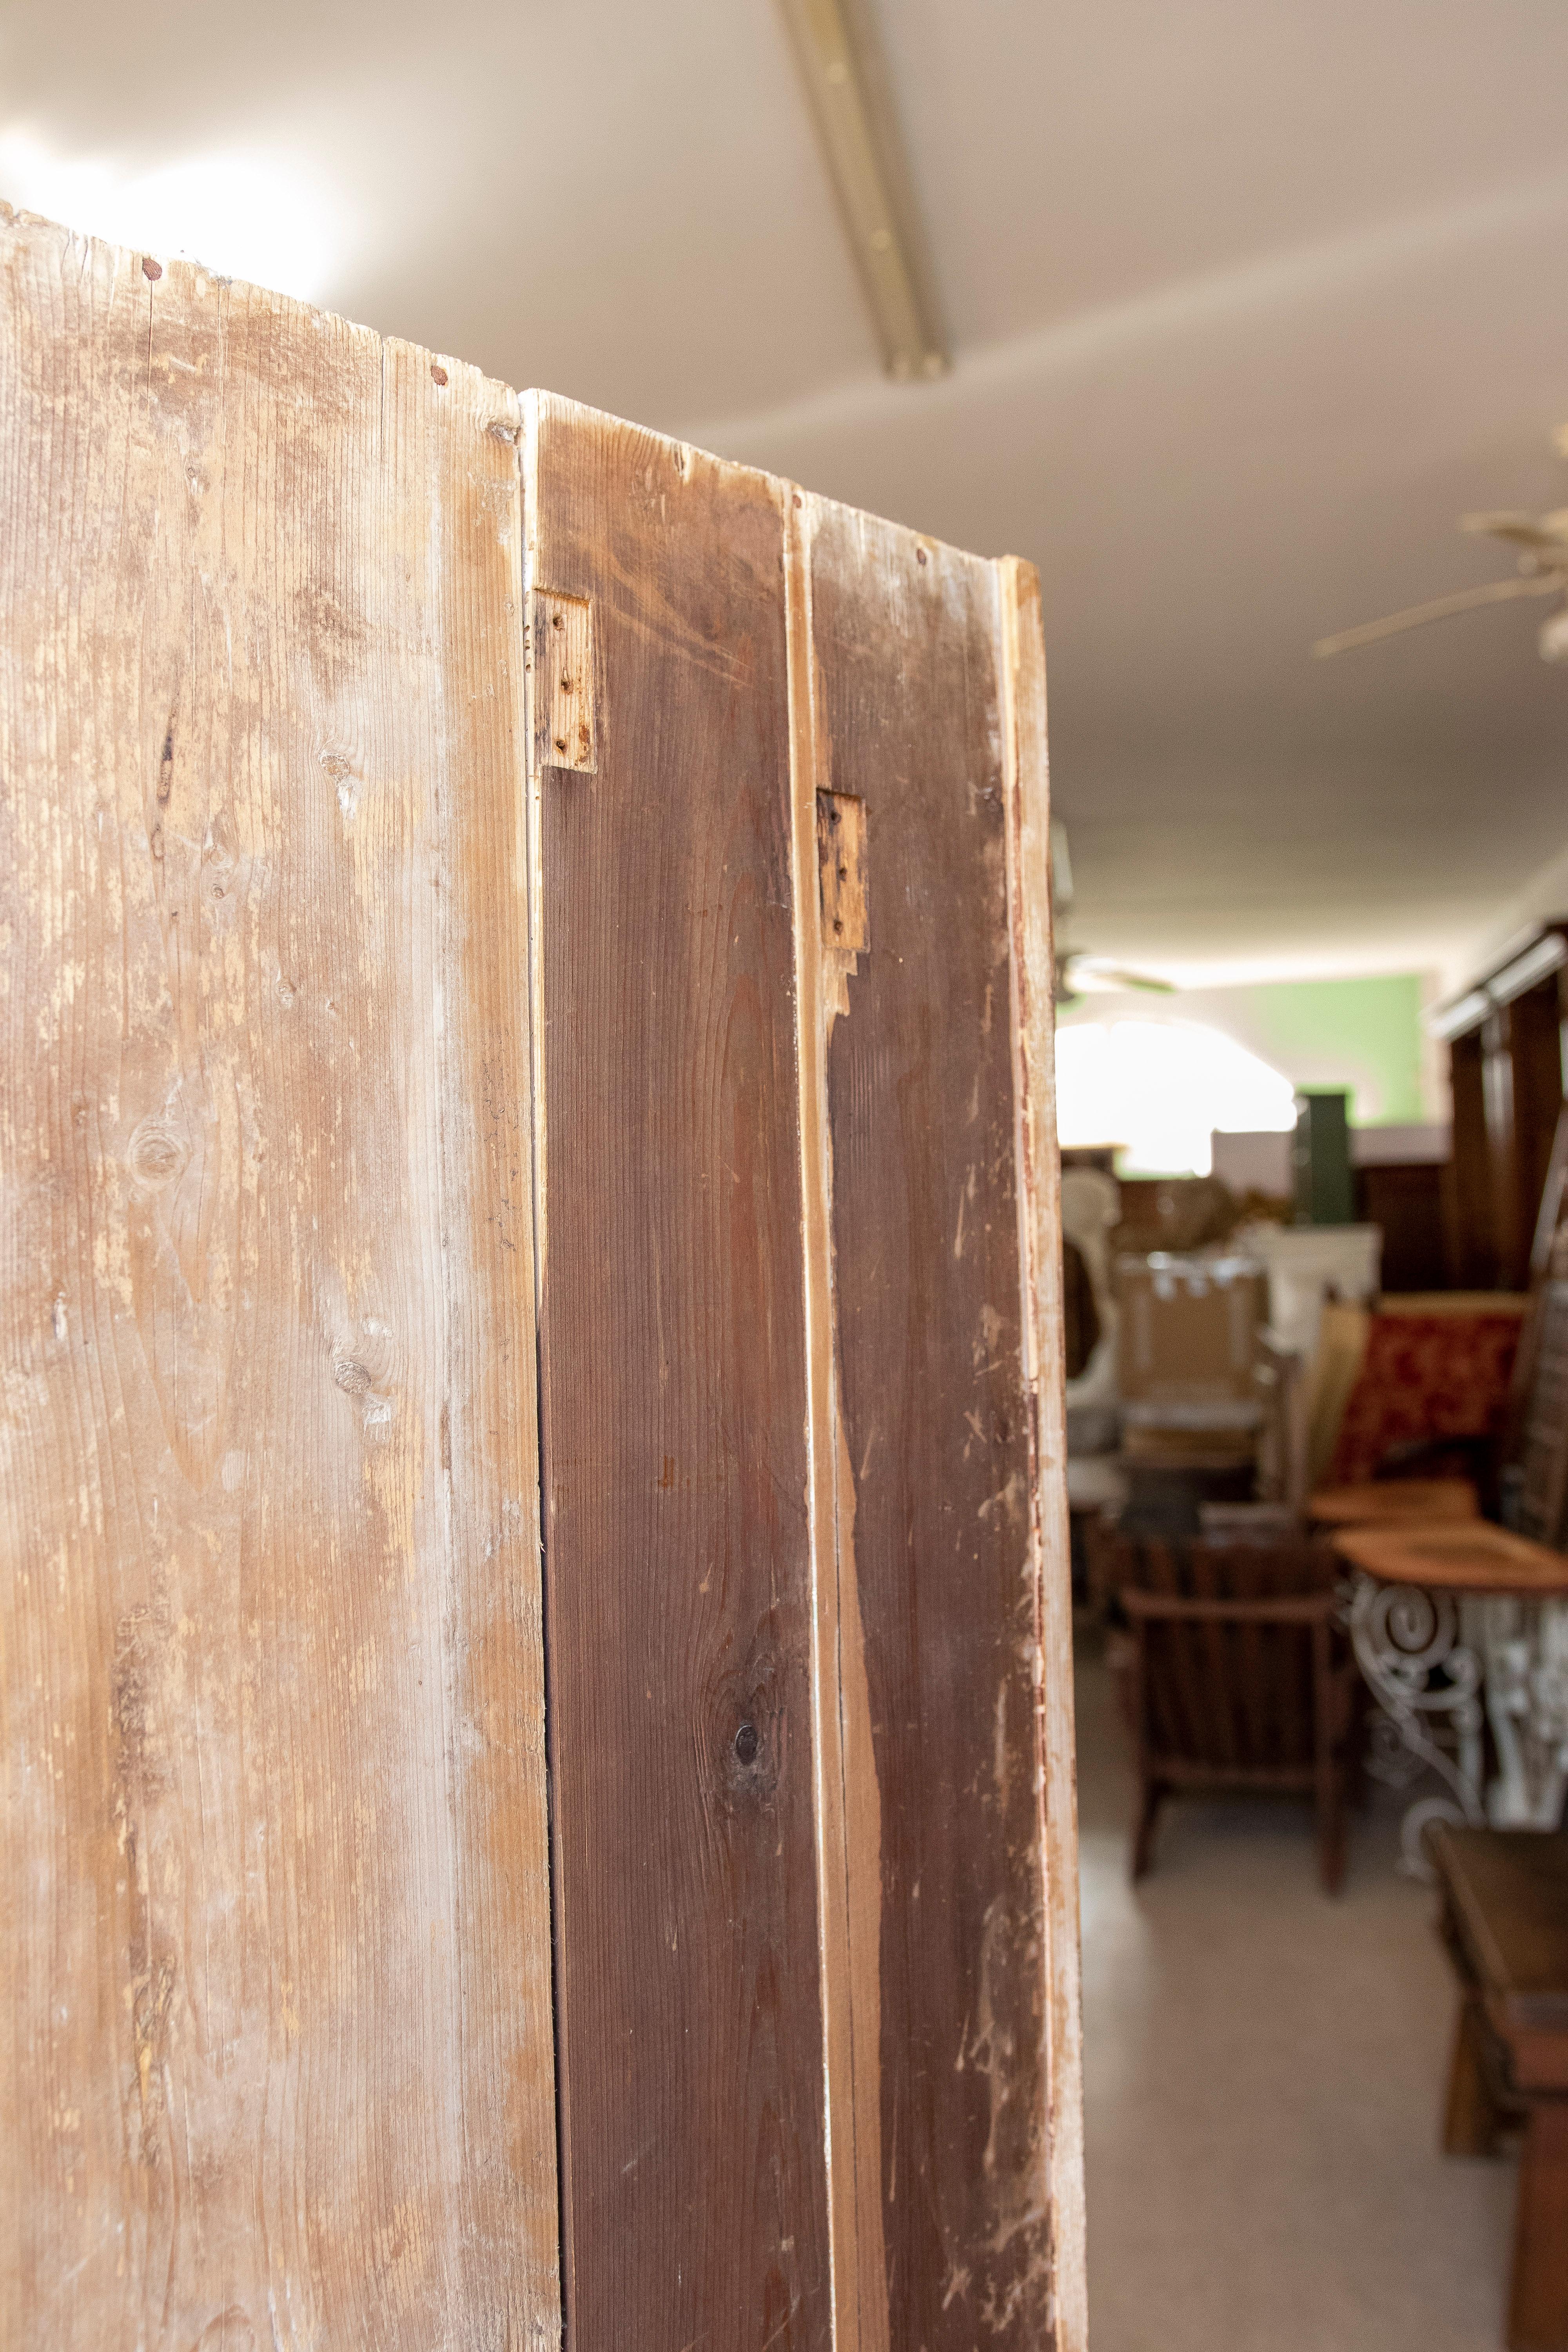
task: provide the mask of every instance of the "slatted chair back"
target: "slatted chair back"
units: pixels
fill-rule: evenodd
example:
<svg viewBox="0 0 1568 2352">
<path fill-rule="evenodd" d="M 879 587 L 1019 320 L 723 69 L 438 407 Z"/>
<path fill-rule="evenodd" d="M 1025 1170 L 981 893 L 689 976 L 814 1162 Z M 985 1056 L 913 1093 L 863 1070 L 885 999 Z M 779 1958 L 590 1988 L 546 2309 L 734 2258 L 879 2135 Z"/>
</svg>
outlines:
<svg viewBox="0 0 1568 2352">
<path fill-rule="evenodd" d="M 1107 1533 L 1101 1537 L 1100 1575 L 1111 1579 L 1133 1635 L 1131 1706 L 1143 1798 L 1134 1843 L 1134 1876 L 1148 1867 L 1155 1811 L 1164 1793 L 1239 1788 L 1313 1794 L 1319 1804 L 1322 1878 L 1331 1889 L 1342 1873 L 1342 1812 L 1346 1743 L 1353 1706 L 1346 1636 L 1339 1624 L 1338 1566 L 1329 1547 L 1300 1538 L 1267 1543 L 1195 1541 L 1185 1543 Z"/>
<path fill-rule="evenodd" d="M 1153 1541 L 1132 1547 L 1143 1573 L 1123 1588 L 1123 1607 L 1143 1621 L 1142 1703 L 1149 1742 L 1160 1759 L 1208 1769 L 1217 1777 L 1256 1780 L 1283 1772 L 1295 1779 L 1314 1760 L 1313 1633 L 1333 1611 L 1335 1570 L 1331 1556 L 1306 1542 L 1271 1547 L 1200 1542 L 1183 1547 Z"/>
</svg>

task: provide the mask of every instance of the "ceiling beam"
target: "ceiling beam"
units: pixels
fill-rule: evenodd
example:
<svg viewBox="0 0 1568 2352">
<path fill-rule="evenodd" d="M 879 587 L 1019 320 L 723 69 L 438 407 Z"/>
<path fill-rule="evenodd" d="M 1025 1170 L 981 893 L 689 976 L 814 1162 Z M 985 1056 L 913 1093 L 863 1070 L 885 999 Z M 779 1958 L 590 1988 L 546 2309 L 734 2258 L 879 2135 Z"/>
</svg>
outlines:
<svg viewBox="0 0 1568 2352">
<path fill-rule="evenodd" d="M 870 310 L 888 373 L 900 381 L 943 374 L 951 362 L 935 293 L 934 277 L 880 49 L 865 0 L 779 0 L 798 58 L 845 226 Z"/>
</svg>

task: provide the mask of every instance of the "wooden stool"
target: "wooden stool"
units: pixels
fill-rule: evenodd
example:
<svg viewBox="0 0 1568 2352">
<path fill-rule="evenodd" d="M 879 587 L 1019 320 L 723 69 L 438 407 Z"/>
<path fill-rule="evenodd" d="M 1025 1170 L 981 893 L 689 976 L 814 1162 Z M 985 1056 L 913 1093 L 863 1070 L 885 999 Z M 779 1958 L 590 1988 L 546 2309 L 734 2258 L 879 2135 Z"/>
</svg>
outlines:
<svg viewBox="0 0 1568 2352">
<path fill-rule="evenodd" d="M 1438 1827 L 1427 1840 L 1442 1893 L 1441 1931 L 1460 1978 L 1463 1994 L 1448 2085 L 1442 2145 L 1451 2154 L 1490 2155 L 1505 2122 L 1522 2122 L 1525 2137 L 1518 2195 L 1507 2338 L 1510 2352 L 1568 2352 L 1568 1836 L 1528 1832 Z"/>
</svg>

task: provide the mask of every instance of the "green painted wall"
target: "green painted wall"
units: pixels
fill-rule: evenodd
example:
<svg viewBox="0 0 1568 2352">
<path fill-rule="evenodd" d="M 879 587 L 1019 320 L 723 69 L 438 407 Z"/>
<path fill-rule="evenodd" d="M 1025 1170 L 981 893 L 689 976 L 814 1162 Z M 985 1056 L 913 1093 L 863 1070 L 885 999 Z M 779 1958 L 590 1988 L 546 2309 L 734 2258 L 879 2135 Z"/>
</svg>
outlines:
<svg viewBox="0 0 1568 2352">
<path fill-rule="evenodd" d="M 1415 974 L 1365 979 L 1277 983 L 1226 992 L 1250 1034 L 1233 1033 L 1299 1085 L 1352 1087 L 1351 1118 L 1354 1125 L 1419 1123 L 1430 1116 L 1422 1100 L 1421 982 Z"/>
</svg>

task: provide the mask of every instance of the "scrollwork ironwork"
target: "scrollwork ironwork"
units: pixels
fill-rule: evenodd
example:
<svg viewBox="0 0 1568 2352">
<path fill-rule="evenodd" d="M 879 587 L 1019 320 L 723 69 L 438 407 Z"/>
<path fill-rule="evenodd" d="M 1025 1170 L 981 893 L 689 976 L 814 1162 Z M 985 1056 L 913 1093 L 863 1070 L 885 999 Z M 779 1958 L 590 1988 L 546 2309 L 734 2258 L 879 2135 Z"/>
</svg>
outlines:
<svg viewBox="0 0 1568 2352">
<path fill-rule="evenodd" d="M 1385 1584 L 1364 1573 L 1356 1578 L 1347 1616 L 1357 1662 L 1384 1714 L 1375 1726 L 1369 1769 L 1394 1786 L 1408 1786 L 1424 1766 L 1438 1774 L 1450 1794 L 1420 1800 L 1407 1809 L 1402 1827 L 1402 1867 L 1425 1879 L 1432 1874 L 1420 1841 L 1434 1818 L 1484 1824 L 1481 1661 L 1463 1637 L 1459 1608 L 1454 1595 L 1414 1585 Z"/>
</svg>

